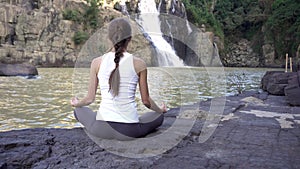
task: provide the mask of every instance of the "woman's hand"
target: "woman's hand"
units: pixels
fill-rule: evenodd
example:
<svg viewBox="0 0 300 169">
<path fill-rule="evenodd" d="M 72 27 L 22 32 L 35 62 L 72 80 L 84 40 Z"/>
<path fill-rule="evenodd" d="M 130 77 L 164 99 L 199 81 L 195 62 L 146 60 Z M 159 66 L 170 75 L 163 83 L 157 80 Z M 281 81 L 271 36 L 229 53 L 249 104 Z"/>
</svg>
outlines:
<svg viewBox="0 0 300 169">
<path fill-rule="evenodd" d="M 165 103 L 162 103 L 161 108 L 162 113 L 166 113 L 167 112 L 167 108 Z"/>
<path fill-rule="evenodd" d="M 74 107 L 76 107 L 78 105 L 79 101 L 80 100 L 76 97 L 75 97 L 70 100 L 70 104 Z"/>
</svg>

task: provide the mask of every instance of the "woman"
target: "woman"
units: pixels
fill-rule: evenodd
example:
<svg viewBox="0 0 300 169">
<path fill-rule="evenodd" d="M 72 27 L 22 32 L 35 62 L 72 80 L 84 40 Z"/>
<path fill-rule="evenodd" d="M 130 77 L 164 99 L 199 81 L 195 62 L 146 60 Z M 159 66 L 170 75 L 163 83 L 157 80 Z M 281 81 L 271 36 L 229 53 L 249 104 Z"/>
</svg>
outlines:
<svg viewBox="0 0 300 169">
<path fill-rule="evenodd" d="M 128 139 L 142 137 L 148 134 L 161 125 L 163 121 L 163 115 L 167 110 L 164 104 L 159 108 L 149 95 L 147 80 L 147 68 L 145 62 L 141 59 L 135 57 L 127 52 L 126 51 L 128 45 L 131 39 L 131 27 L 128 21 L 122 18 L 111 21 L 108 30 L 108 36 L 114 47 L 114 51 L 107 53 L 100 57 L 94 59 L 91 64 L 90 74 L 90 78 L 87 96 L 80 101 L 76 97 L 71 100 L 71 105 L 76 107 L 74 113 L 77 120 L 84 125 L 87 131 L 91 134 L 98 137 L 109 139 L 127 140 Z M 138 117 L 135 99 L 135 95 L 137 83 L 139 84 L 142 102 L 148 108 L 154 111 L 147 113 L 140 117 Z M 100 87 L 102 98 L 99 111 L 96 113 L 84 106 L 91 104 L 95 99 L 98 83 Z"/>
</svg>

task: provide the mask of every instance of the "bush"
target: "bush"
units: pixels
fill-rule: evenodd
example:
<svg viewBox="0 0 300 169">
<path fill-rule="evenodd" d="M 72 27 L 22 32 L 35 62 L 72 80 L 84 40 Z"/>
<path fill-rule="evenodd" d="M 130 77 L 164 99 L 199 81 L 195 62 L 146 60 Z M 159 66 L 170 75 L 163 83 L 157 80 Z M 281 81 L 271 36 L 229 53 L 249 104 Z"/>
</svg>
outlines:
<svg viewBox="0 0 300 169">
<path fill-rule="evenodd" d="M 79 31 L 80 32 L 76 32 L 73 37 L 74 38 L 72 38 L 75 44 L 78 45 L 82 44 L 89 38 L 89 34 L 85 32 Z"/>
<path fill-rule="evenodd" d="M 92 29 L 96 29 L 99 25 L 100 20 L 99 19 L 99 12 L 100 0 L 86 0 L 86 1 L 88 4 L 88 6 L 86 7 L 84 15 L 83 14 L 84 20 L 84 24 L 87 30 L 90 26 Z"/>
<path fill-rule="evenodd" d="M 183 2 L 186 8 L 188 18 L 191 22 L 197 26 L 201 26 L 203 23 L 207 28 L 207 29 L 214 32 L 217 36 L 221 37 L 221 39 L 224 39 L 224 35 L 220 22 L 216 19 L 214 15 L 210 10 L 210 6 L 211 4 L 205 0 L 191 1 L 193 0 L 183 0 Z"/>
<path fill-rule="evenodd" d="M 80 45 L 84 43 L 89 37 L 89 33 L 91 33 L 97 29 L 102 23 L 99 16 L 99 12 L 100 0 L 85 0 L 87 3 L 82 13 L 78 10 L 67 9 L 63 11 L 63 18 L 66 20 L 70 20 L 82 25 L 83 25 L 83 27 L 84 31 L 79 31 L 75 33 L 73 37 L 73 41 L 76 45 Z"/>
<path fill-rule="evenodd" d="M 268 19 L 266 25 L 267 27 L 266 32 L 268 39 L 274 42 L 275 50 L 278 58 L 285 56 L 285 53 L 289 53 L 291 56 L 295 56 L 297 51 L 298 46 L 300 43 L 300 4 L 298 0 L 275 0 L 272 6 L 272 14 Z"/>
<path fill-rule="evenodd" d="M 70 20 L 76 22 L 81 22 L 81 18 L 82 18 L 80 11 L 76 10 L 69 9 L 65 9 L 63 12 L 63 19 L 68 20 Z"/>
</svg>

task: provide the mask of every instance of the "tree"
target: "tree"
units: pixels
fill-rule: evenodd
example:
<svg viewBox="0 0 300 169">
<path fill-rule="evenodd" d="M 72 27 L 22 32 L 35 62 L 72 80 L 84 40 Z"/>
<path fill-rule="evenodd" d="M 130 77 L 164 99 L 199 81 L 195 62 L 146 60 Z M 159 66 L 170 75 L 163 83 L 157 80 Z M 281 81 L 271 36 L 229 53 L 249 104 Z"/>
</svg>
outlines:
<svg viewBox="0 0 300 169">
<path fill-rule="evenodd" d="M 99 6 L 101 5 L 100 0 L 85 0 L 87 3 L 88 4 L 85 11 L 84 16 L 83 14 L 84 20 L 84 24 L 86 27 L 87 30 L 89 26 L 94 29 L 96 29 L 99 25 L 99 11 L 100 13 Z"/>
<path fill-rule="evenodd" d="M 300 42 L 300 2 L 297 0 L 275 0 L 272 6 L 272 12 L 266 23 L 266 28 L 267 26 L 266 32 L 268 39 L 274 42 L 275 49 L 277 57 L 281 57 L 285 56 L 285 53 L 289 53 L 290 55 L 295 56 L 297 51 L 298 46 Z"/>
</svg>

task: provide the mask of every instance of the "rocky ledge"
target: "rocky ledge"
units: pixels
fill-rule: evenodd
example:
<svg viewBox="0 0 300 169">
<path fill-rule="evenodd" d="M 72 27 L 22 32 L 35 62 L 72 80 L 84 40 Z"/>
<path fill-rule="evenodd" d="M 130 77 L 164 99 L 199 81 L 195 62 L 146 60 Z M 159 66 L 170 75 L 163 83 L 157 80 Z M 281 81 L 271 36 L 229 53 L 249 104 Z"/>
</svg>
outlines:
<svg viewBox="0 0 300 169">
<path fill-rule="evenodd" d="M 261 81 L 262 89 L 273 95 L 280 95 L 284 96 L 285 95 L 287 100 L 290 105 L 296 106 L 300 106 L 300 69 L 298 72 L 294 72 L 274 71 L 268 71 L 264 76 Z"/>
<path fill-rule="evenodd" d="M 205 123 L 208 119 L 206 115 L 210 109 L 210 101 L 201 102 L 199 112 L 195 122 L 191 130 L 176 146 L 162 154 L 153 157 L 141 158 L 129 158 L 116 155 L 101 147 L 94 143 L 87 135 L 82 128 L 66 129 L 29 129 L 4 132 L 0 133 L 0 168 L 94 168 L 198 168 L 284 168 L 300 168 L 300 107 L 291 107 L 282 96 L 278 96 L 270 95 L 265 92 L 245 92 L 243 94 L 226 98 L 226 102 L 223 113 L 213 134 L 204 142 L 199 142 L 198 138 L 204 131 Z M 163 125 L 156 133 L 169 129 L 175 119 L 183 118 L 177 115 L 181 109 L 177 108 L 169 111 L 165 116 L 165 120 Z M 207 128 L 213 128 L 213 125 L 208 125 Z M 193 119 L 185 118 L 187 122 Z"/>
<path fill-rule="evenodd" d="M 0 63 L 0 76 L 34 76 L 38 75 L 38 71 L 36 67 L 28 64 L 6 64 Z"/>
</svg>

